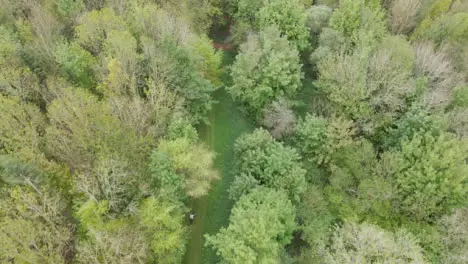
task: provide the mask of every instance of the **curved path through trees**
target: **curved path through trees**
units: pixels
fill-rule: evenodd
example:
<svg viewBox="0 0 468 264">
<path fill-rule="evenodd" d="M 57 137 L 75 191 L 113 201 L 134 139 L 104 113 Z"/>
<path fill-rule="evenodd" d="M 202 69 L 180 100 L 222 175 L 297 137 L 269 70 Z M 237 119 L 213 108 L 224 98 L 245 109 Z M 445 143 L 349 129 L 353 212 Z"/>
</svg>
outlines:
<svg viewBox="0 0 468 264">
<path fill-rule="evenodd" d="M 191 204 L 192 208 L 196 214 L 194 223 L 190 226 L 191 236 L 187 248 L 184 263 L 189 264 L 206 264 L 217 263 L 218 259 L 214 251 L 209 248 L 204 247 L 204 234 L 214 234 L 223 226 L 227 226 L 230 213 L 233 203 L 228 196 L 228 189 L 235 175 L 234 168 L 234 143 L 237 137 L 243 133 L 252 131 L 254 126 L 251 123 L 240 111 L 223 87 L 216 91 L 214 96 L 218 103 L 214 105 L 209 117 L 210 125 L 203 126 L 199 128 L 200 135 L 216 154 L 215 165 L 219 172 L 221 177 L 212 187 L 208 195 L 200 199 L 193 200 Z M 232 54 L 226 50 L 225 59 L 225 65 L 229 65 L 232 60 Z M 223 78 L 224 85 L 229 85 L 230 80 L 226 73 Z"/>
</svg>

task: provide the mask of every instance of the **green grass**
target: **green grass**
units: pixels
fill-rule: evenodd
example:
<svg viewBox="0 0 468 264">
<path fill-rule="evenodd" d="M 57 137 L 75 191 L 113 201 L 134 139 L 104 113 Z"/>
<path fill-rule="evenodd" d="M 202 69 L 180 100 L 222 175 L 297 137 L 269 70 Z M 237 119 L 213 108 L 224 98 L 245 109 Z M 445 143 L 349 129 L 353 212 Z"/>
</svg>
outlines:
<svg viewBox="0 0 468 264">
<path fill-rule="evenodd" d="M 227 225 L 233 203 L 228 197 L 228 189 L 235 176 L 234 167 L 234 142 L 243 133 L 252 131 L 254 126 L 247 118 L 246 119 L 223 87 L 213 95 L 218 102 L 213 108 L 210 114 L 210 125 L 199 128 L 200 136 L 212 149 L 216 153 L 215 166 L 220 173 L 221 179 L 213 185 L 208 195 L 204 198 L 192 201 L 192 208 L 196 214 L 194 223 L 190 226 L 191 236 L 183 263 L 190 264 L 196 264 L 200 263 L 204 264 L 217 263 L 219 259 L 211 248 L 204 247 L 204 234 L 214 234 L 222 227 Z M 226 66 L 232 59 L 232 54 L 226 54 Z M 228 76 L 223 76 L 223 82 L 228 85 L 229 81 Z"/>
</svg>

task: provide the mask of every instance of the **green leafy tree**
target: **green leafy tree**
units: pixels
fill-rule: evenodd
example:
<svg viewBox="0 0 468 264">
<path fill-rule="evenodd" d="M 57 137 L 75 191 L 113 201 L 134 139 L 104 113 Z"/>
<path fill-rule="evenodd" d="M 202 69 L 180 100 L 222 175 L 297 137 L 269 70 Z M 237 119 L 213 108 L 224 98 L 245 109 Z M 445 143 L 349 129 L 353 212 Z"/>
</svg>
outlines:
<svg viewBox="0 0 468 264">
<path fill-rule="evenodd" d="M 115 14 L 112 10 L 107 8 L 104 8 L 100 10 L 94 10 L 90 12 L 83 14 L 80 19 L 80 23 L 76 28 L 77 41 L 82 45 L 91 51 L 92 53 L 97 54 L 102 50 L 103 44 L 107 37 L 109 33 L 113 30 L 125 30 L 126 26 L 123 20 Z"/>
<path fill-rule="evenodd" d="M 215 180 L 219 179 L 217 171 L 213 168 L 214 154 L 203 145 L 199 143 L 193 143 L 187 138 L 182 137 L 172 140 L 160 140 L 158 148 L 159 152 L 167 154 L 171 161 L 174 171 L 180 176 L 172 175 L 160 175 L 164 177 L 172 177 L 168 180 L 174 184 L 179 184 L 182 182 L 177 177 L 183 177 L 183 188 L 188 196 L 195 197 L 200 197 L 207 194 L 211 184 Z M 181 186 L 175 186 L 175 188 L 181 188 Z M 197 162 L 193 162 L 195 159 Z M 163 177 L 161 180 L 165 180 Z"/>
<path fill-rule="evenodd" d="M 296 228 L 294 220 L 295 216 L 295 212 L 294 208 L 284 192 L 265 188 L 259 188 L 246 195 L 241 197 L 232 210 L 228 228 L 223 228 L 214 236 L 206 235 L 206 244 L 214 248 L 226 263 L 244 263 L 248 264 L 259 263 L 279 263 L 281 248 L 290 242 L 292 238 L 292 233 Z"/>
<path fill-rule="evenodd" d="M 91 90 L 95 88 L 95 71 L 97 64 L 97 60 L 87 51 L 80 47 L 78 43 L 74 42 L 70 43 L 62 42 L 56 46 L 56 48 L 54 52 L 55 58 L 59 65 L 64 76 L 70 81 L 78 86 L 89 89 Z"/>
<path fill-rule="evenodd" d="M 187 230 L 183 224 L 184 214 L 181 207 L 177 205 L 163 200 L 150 197 L 142 201 L 139 207 L 137 216 L 138 220 L 138 228 L 146 238 L 152 253 L 154 261 L 166 264 L 179 263 L 181 262 L 185 252 L 185 246 L 187 234 Z"/>
<path fill-rule="evenodd" d="M 367 45 L 374 45 L 379 42 L 386 33 L 386 25 L 384 19 L 384 14 L 381 9 L 379 2 L 378 1 L 356 0 L 342 0 L 339 6 L 334 12 L 330 20 L 330 27 L 342 33 L 347 38 L 351 40 L 355 45 L 360 44 L 363 42 Z"/>
<path fill-rule="evenodd" d="M 301 238 L 308 243 L 309 248 L 303 248 L 300 259 L 300 263 L 318 262 L 323 261 L 324 254 L 327 243 L 327 241 L 331 235 L 332 231 L 332 224 L 334 220 L 334 217 L 330 211 L 328 202 L 322 190 L 317 186 L 310 184 L 302 196 L 302 201 L 300 205 L 297 209 L 297 217 L 300 223 Z"/>
<path fill-rule="evenodd" d="M 185 101 L 185 105 L 195 123 L 206 119 L 206 115 L 214 102 L 212 98 L 212 93 L 216 90 L 216 86 L 202 76 L 205 76 L 198 70 L 196 59 L 200 59 L 197 56 L 190 53 L 188 48 L 181 47 L 174 41 L 169 38 L 165 38 L 155 44 L 154 41 L 147 39 L 144 40 L 145 58 L 149 61 L 147 70 L 149 75 L 153 81 L 182 97 Z"/>
<path fill-rule="evenodd" d="M 466 201 L 466 194 L 468 190 L 466 183 L 466 179 L 468 174 L 468 166 L 465 161 L 467 145 L 450 134 L 446 133 L 439 136 L 433 136 L 427 133 L 425 134 L 417 134 L 411 140 L 402 143 L 402 152 L 397 154 L 401 160 L 401 164 L 395 176 L 398 190 L 398 195 L 401 211 L 408 216 L 418 220 L 430 220 L 445 213 L 451 208 L 455 206 L 459 206 Z"/>
<path fill-rule="evenodd" d="M 387 37 L 378 47 L 375 51 L 370 54 L 364 49 L 357 51 L 352 55 L 342 53 L 334 54 L 318 62 L 319 77 L 316 83 L 320 91 L 324 92 L 332 105 L 335 113 L 356 120 L 358 125 L 366 132 L 373 133 L 375 128 L 389 123 L 403 110 L 407 107 L 405 100 L 415 92 L 415 87 L 412 72 L 414 61 L 414 52 L 407 41 L 399 37 Z"/>
<path fill-rule="evenodd" d="M 240 0 L 232 1 L 232 7 L 234 11 L 233 17 L 236 23 L 233 27 L 233 31 L 234 37 L 237 42 L 243 42 L 251 32 L 262 31 L 274 24 L 282 34 L 280 35 L 285 35 L 292 45 L 296 46 L 298 50 L 302 50 L 308 46 L 308 39 L 309 31 L 306 26 L 307 14 L 303 4 L 298 0 L 287 1 L 285 0 L 264 0 L 258 1 Z"/>
<path fill-rule="evenodd" d="M 281 97 L 292 98 L 301 86 L 301 77 L 302 79 L 301 66 L 297 50 L 290 44 L 286 38 L 281 36 L 279 31 L 273 27 L 267 28 L 258 35 L 250 35 L 246 43 L 242 44 L 240 53 L 237 55 L 236 60 L 231 69 L 231 75 L 233 79 L 233 85 L 227 89 L 233 97 L 243 102 L 253 111 L 258 114 L 264 107 L 267 104 Z"/>
<path fill-rule="evenodd" d="M 67 222 L 65 215 L 66 201 L 58 195 L 51 192 L 43 186 L 36 185 L 29 180 L 22 186 L 18 186 L 6 188 L 4 187 L 0 193 L 1 200 L 0 205 L 1 214 L 0 215 L 0 261 L 4 263 L 12 262 L 19 263 L 66 263 L 64 256 L 70 254 L 72 239 L 71 227 Z"/>
<path fill-rule="evenodd" d="M 0 94 L 0 112 L 2 113 L 0 116 L 0 122 L 3 126 L 0 126 L 0 154 L 18 154 L 24 151 L 37 151 L 40 143 L 40 132 L 44 125 L 44 119 L 38 108 L 36 106 L 18 101 L 14 99 L 6 97 Z"/>
<path fill-rule="evenodd" d="M 256 15 L 256 20 L 258 24 L 258 28 L 262 30 L 275 24 L 283 36 L 284 34 L 290 42 L 297 47 L 298 50 L 304 50 L 308 45 L 308 41 L 309 31 L 306 26 L 307 14 L 303 6 L 299 0 L 270 0 L 264 1 L 264 5 L 260 9 Z"/>
<path fill-rule="evenodd" d="M 313 162 L 318 165 L 330 163 L 329 162 L 334 152 L 341 148 L 352 144 L 352 138 L 356 132 L 352 122 L 339 118 L 335 118 L 329 121 L 324 118 L 314 116 L 307 114 L 297 125 L 295 129 L 295 144 L 305 159 Z"/>
<path fill-rule="evenodd" d="M 197 65 L 197 68 L 205 79 L 209 80 L 212 84 L 219 85 L 221 84 L 220 79 L 221 71 L 222 55 L 223 55 L 221 51 L 217 51 L 213 48 L 212 43 L 206 36 L 202 36 L 196 40 L 191 45 L 196 58 L 195 60 Z"/>
<path fill-rule="evenodd" d="M 143 234 L 138 230 L 136 225 L 131 217 L 112 218 L 107 215 L 108 209 L 108 205 L 105 200 L 97 202 L 90 200 L 77 209 L 76 215 L 80 223 L 80 231 L 83 235 L 76 245 L 77 257 L 78 262 L 83 263 L 123 263 L 128 264 L 141 261 L 144 262 L 151 261 L 150 249 Z"/>
<path fill-rule="evenodd" d="M 266 130 L 262 129 L 257 129 L 252 134 L 244 135 L 236 141 L 235 152 L 237 159 L 237 175 L 231 187 L 230 192 L 231 196 L 235 199 L 248 192 L 255 186 L 263 186 L 279 190 L 285 190 L 293 201 L 299 201 L 301 193 L 304 191 L 305 178 L 304 176 L 306 172 L 303 168 L 301 163 L 299 154 L 293 148 L 285 146 L 281 142 L 276 142 Z"/>
<path fill-rule="evenodd" d="M 325 263 L 378 263 L 426 263 L 422 250 L 413 235 L 403 230 L 399 230 L 394 233 L 383 230 L 376 226 L 366 223 L 358 224 L 351 222 L 345 222 L 343 226 L 336 229 L 332 237 L 332 243 L 329 249 Z"/>
</svg>

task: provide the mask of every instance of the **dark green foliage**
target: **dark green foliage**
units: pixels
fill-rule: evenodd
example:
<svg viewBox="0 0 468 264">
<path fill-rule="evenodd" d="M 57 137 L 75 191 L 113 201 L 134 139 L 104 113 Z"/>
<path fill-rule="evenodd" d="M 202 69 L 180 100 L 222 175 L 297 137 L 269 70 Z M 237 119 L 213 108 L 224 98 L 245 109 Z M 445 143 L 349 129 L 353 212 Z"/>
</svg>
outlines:
<svg viewBox="0 0 468 264">
<path fill-rule="evenodd" d="M 150 76 L 156 81 L 161 82 L 169 89 L 177 93 L 185 99 L 185 103 L 192 117 L 195 121 L 203 120 L 210 109 L 213 102 L 210 94 L 215 91 L 216 87 L 207 80 L 203 78 L 197 70 L 195 62 L 189 52 L 170 39 L 165 39 L 153 47 L 149 46 L 148 49 L 155 49 L 156 54 L 148 54 L 146 59 L 150 61 Z M 164 79 L 160 80 L 161 76 Z"/>
<path fill-rule="evenodd" d="M 75 42 L 70 44 L 65 42 L 58 44 L 55 51 L 55 56 L 56 60 L 60 66 L 63 74 L 71 82 L 81 87 L 89 89 L 94 89 L 95 86 L 94 71 L 97 65 L 97 60 L 87 51 L 82 48 Z"/>
<path fill-rule="evenodd" d="M 234 199 L 238 199 L 243 195 L 250 192 L 251 189 L 257 186 L 263 186 L 279 190 L 283 190 L 287 192 L 291 200 L 296 201 L 300 201 L 300 196 L 305 188 L 305 171 L 302 166 L 298 153 L 292 148 L 275 141 L 267 131 L 262 129 L 257 129 L 251 134 L 243 136 L 236 141 L 235 148 L 237 163 L 237 175 L 230 189 L 230 194 Z"/>
<path fill-rule="evenodd" d="M 226 228 L 222 228 L 215 236 L 206 236 L 207 244 L 215 248 L 218 253 L 226 263 L 278 263 L 280 256 L 281 248 L 290 242 L 292 238 L 292 232 L 297 228 L 294 222 L 295 212 L 294 208 L 288 199 L 286 193 L 266 188 L 257 188 L 248 194 L 241 197 L 232 210 L 229 226 Z"/>
</svg>

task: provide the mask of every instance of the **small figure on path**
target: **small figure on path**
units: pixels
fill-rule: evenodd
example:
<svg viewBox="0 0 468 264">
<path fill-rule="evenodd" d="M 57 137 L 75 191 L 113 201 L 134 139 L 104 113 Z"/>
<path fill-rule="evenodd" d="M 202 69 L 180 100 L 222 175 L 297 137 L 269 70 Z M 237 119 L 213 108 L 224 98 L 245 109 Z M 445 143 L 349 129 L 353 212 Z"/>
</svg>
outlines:
<svg viewBox="0 0 468 264">
<path fill-rule="evenodd" d="M 195 213 L 191 212 L 189 215 L 189 217 L 191 224 L 194 222 Z"/>
</svg>

